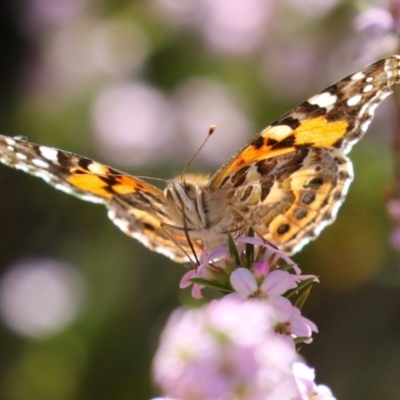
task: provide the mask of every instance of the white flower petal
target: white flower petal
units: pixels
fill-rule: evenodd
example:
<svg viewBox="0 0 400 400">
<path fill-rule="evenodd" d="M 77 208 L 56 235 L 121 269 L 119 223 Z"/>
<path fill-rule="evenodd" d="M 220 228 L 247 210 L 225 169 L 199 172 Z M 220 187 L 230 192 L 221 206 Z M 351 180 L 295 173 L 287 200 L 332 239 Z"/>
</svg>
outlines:
<svg viewBox="0 0 400 400">
<path fill-rule="evenodd" d="M 280 295 L 284 294 L 288 290 L 294 288 L 297 286 L 294 280 L 292 275 L 285 271 L 275 270 L 267 275 L 260 287 L 260 291 L 268 295 L 272 294 L 273 295 Z"/>
<path fill-rule="evenodd" d="M 252 295 L 257 291 L 258 287 L 257 282 L 254 276 L 248 269 L 244 268 L 238 268 L 232 272 L 230 278 L 230 282 L 235 291 L 242 297 L 246 298 Z"/>
</svg>

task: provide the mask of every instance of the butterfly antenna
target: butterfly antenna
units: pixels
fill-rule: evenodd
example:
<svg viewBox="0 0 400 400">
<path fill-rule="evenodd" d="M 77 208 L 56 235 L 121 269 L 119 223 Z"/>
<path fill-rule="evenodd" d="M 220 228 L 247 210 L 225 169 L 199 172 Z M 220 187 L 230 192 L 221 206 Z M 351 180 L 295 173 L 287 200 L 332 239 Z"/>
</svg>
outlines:
<svg viewBox="0 0 400 400">
<path fill-rule="evenodd" d="M 185 214 L 185 210 L 184 206 L 183 201 L 180 197 L 179 199 L 180 205 L 181 205 L 182 217 L 183 229 L 185 237 L 191 250 L 197 264 L 197 266 L 201 264 L 200 263 L 195 250 L 191 239 L 189 234 L 189 230 L 187 226 L 187 219 Z"/>
<path fill-rule="evenodd" d="M 200 152 L 203 148 L 209 139 L 216 129 L 216 127 L 215 125 L 211 125 L 208 132 L 207 136 L 203 142 L 197 150 L 193 155 L 184 168 L 181 174 L 182 181 L 187 170 L 196 157 Z"/>
<path fill-rule="evenodd" d="M 198 266 L 200 263 L 193 245 L 192 241 L 188 232 L 187 221 L 184 209 L 183 201 L 180 199 L 181 206 L 182 212 L 184 232 L 186 239 Z"/>
</svg>

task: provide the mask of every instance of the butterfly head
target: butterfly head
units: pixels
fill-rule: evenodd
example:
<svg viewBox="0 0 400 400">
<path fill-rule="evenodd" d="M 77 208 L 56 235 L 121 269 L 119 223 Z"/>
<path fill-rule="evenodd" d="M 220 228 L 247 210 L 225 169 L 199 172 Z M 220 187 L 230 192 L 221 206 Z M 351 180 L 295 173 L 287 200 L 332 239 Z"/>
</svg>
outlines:
<svg viewBox="0 0 400 400">
<path fill-rule="evenodd" d="M 189 230 L 200 230 L 207 225 L 205 214 L 205 191 L 208 180 L 206 176 L 186 174 L 184 176 L 180 176 L 168 182 L 168 184 L 164 192 L 165 198 L 171 211 L 170 217 L 178 226 L 182 226 Z"/>
</svg>

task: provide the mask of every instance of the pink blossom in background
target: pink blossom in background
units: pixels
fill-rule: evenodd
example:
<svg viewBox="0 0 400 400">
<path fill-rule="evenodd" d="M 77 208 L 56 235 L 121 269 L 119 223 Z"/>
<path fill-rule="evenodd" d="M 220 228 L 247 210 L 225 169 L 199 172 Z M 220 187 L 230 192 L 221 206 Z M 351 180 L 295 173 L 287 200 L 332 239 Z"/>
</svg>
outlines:
<svg viewBox="0 0 400 400">
<path fill-rule="evenodd" d="M 195 77 L 181 83 L 174 96 L 178 111 L 178 127 L 180 131 L 180 146 L 188 156 L 192 155 L 207 136 L 210 125 L 216 125 L 216 130 L 196 158 L 219 166 L 237 152 L 250 137 L 255 133 L 249 116 L 241 106 L 235 94 L 220 82 L 215 80 L 199 77 Z"/>
<path fill-rule="evenodd" d="M 260 62 L 259 71 L 262 80 L 265 84 L 269 97 L 273 99 L 285 97 L 290 98 L 297 98 L 301 100 L 306 96 L 310 95 L 311 84 L 315 84 L 316 74 L 316 65 L 318 65 L 320 54 L 306 41 L 299 37 L 290 42 L 277 40 L 267 47 Z"/>
<path fill-rule="evenodd" d="M 258 49 L 263 43 L 267 35 L 270 16 L 275 3 L 274 1 L 255 0 L 201 0 L 205 3 L 206 13 L 205 17 L 202 21 L 200 29 L 207 47 L 214 52 L 219 52 L 234 55 L 242 55 L 251 53 Z"/>
<path fill-rule="evenodd" d="M 50 37 L 46 45 L 42 63 L 39 67 L 38 75 L 36 79 L 40 81 L 40 85 L 50 90 L 58 90 L 65 94 L 74 94 L 86 91 L 102 82 L 112 79 L 121 79 L 136 73 L 144 64 L 148 56 L 148 48 L 147 37 L 142 29 L 133 22 L 129 22 L 122 19 L 108 19 L 102 20 L 85 17 L 76 19 L 58 28 Z"/>
<path fill-rule="evenodd" d="M 269 29 L 271 15 L 276 2 L 260 0 L 201 0 L 194 2 L 179 0 L 153 0 L 151 6 L 152 13 L 176 27 L 188 29 L 196 32 L 202 37 L 205 47 L 215 53 L 237 56 L 250 54 L 259 50 L 263 45 Z"/>
<path fill-rule="evenodd" d="M 85 287 L 83 277 L 75 267 L 58 260 L 37 258 L 35 259 L 23 259 L 10 266 L 0 281 L 0 310 L 2 319 L 9 328 L 20 335 L 38 339 L 50 337 L 70 325 L 76 318 L 83 305 Z"/>
<path fill-rule="evenodd" d="M 370 8 L 363 12 L 357 15 L 354 21 L 354 25 L 357 30 L 365 33 L 372 37 L 378 37 L 386 34 L 393 29 L 393 18 L 391 14 L 388 9 L 381 7 L 373 7 L 375 8 Z"/>
<path fill-rule="evenodd" d="M 174 135 L 174 110 L 165 95 L 159 90 L 145 83 L 131 82 L 127 81 L 115 84 L 104 89 L 99 93 L 93 105 L 92 114 L 93 135 L 99 152 L 112 162 L 122 165 L 135 165 L 160 163 L 171 155 L 175 153 L 176 139 Z"/>
<path fill-rule="evenodd" d="M 400 43 L 399 39 L 400 31 L 400 2 L 396 0 L 394 1 L 389 1 L 382 3 L 386 6 L 380 7 L 372 7 L 357 15 L 354 21 L 354 27 L 360 34 L 364 34 L 365 38 L 364 43 L 361 48 L 359 56 L 363 64 L 371 62 L 380 57 L 396 52 Z"/>
<path fill-rule="evenodd" d="M 84 12 L 84 10 L 88 3 L 88 0 L 28 0 L 24 2 L 26 6 L 23 10 L 24 15 L 22 17 L 23 24 L 21 24 L 24 29 L 30 31 L 41 31 L 47 28 L 53 28 L 69 22 Z"/>
</svg>

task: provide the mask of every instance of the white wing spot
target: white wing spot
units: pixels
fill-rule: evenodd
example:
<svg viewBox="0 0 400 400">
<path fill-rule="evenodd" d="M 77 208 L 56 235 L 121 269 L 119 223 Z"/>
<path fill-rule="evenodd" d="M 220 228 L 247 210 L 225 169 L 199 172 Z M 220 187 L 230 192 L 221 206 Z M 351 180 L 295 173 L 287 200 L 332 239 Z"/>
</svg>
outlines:
<svg viewBox="0 0 400 400">
<path fill-rule="evenodd" d="M 5 142 L 10 146 L 15 146 L 16 142 L 15 140 L 9 137 L 4 137 Z"/>
<path fill-rule="evenodd" d="M 363 90 L 364 93 L 370 92 L 373 88 L 373 85 L 371 84 L 369 84 L 365 86 Z"/>
<path fill-rule="evenodd" d="M 15 154 L 18 159 L 23 160 L 27 160 L 28 157 L 24 154 L 19 152 L 16 152 Z"/>
<path fill-rule="evenodd" d="M 264 134 L 268 133 L 268 137 L 279 141 L 285 138 L 293 132 L 293 129 L 291 128 L 287 125 L 278 125 L 266 129 L 260 134 Z"/>
<path fill-rule="evenodd" d="M 357 95 L 350 97 L 347 101 L 347 105 L 349 106 L 353 106 L 358 104 L 361 100 L 362 99 L 362 95 Z"/>
<path fill-rule="evenodd" d="M 363 80 L 361 79 L 365 78 L 365 74 L 361 71 L 360 71 L 356 73 L 350 78 L 353 80 Z"/>
<path fill-rule="evenodd" d="M 31 163 L 40 168 L 48 169 L 49 167 L 49 163 L 41 159 L 32 159 Z"/>
<path fill-rule="evenodd" d="M 7 151 L 8 150 L 11 152 L 15 152 L 15 148 L 11 145 L 8 145 L 7 147 Z"/>
<path fill-rule="evenodd" d="M 58 162 L 58 150 L 53 148 L 43 146 L 39 146 L 39 151 L 42 156 L 46 159 L 50 161 L 53 161 Z"/>
<path fill-rule="evenodd" d="M 103 175 L 107 173 L 108 172 L 108 168 L 103 165 L 96 162 L 93 162 L 88 165 L 88 170 L 94 173 L 99 175 Z"/>
<path fill-rule="evenodd" d="M 366 82 L 369 83 L 373 81 L 373 77 L 371 76 L 367 78 L 366 77 Z"/>
<path fill-rule="evenodd" d="M 337 96 L 333 95 L 328 92 L 325 92 L 314 96 L 308 100 L 308 103 L 319 106 L 319 107 L 324 108 L 328 107 L 334 104 L 337 100 Z"/>
</svg>

